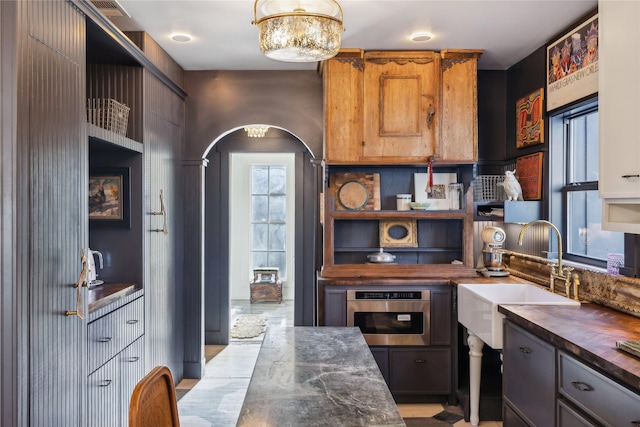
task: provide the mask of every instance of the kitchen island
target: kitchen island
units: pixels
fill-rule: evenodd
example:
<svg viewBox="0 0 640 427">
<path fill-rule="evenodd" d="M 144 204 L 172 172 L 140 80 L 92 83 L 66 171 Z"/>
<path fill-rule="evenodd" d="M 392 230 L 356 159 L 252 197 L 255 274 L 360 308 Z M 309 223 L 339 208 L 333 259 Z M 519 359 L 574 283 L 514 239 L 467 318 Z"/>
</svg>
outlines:
<svg viewBox="0 0 640 427">
<path fill-rule="evenodd" d="M 340 327 L 268 327 L 246 395 L 237 425 L 241 426 L 406 426 L 366 342 L 358 328 Z"/>
</svg>

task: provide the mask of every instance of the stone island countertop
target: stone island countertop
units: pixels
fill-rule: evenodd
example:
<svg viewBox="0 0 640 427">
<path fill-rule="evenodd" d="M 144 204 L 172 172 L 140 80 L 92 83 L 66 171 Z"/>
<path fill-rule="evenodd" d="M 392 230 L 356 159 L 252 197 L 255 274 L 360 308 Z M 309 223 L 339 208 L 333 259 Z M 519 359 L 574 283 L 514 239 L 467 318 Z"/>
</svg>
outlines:
<svg viewBox="0 0 640 427">
<path fill-rule="evenodd" d="M 246 395 L 237 426 L 243 427 L 278 426 L 332 426 L 406 426 L 374 359 L 359 329 L 350 327 L 270 327 L 267 330 Z"/>
</svg>

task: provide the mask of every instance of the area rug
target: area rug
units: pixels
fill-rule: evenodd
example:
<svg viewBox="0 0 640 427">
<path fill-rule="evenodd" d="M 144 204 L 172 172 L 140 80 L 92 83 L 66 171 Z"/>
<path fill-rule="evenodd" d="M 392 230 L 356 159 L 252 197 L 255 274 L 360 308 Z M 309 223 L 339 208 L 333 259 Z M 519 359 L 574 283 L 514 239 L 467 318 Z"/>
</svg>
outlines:
<svg viewBox="0 0 640 427">
<path fill-rule="evenodd" d="M 265 332 L 267 319 L 266 317 L 260 314 L 246 314 L 244 315 L 240 315 L 236 320 L 230 332 L 231 338 L 251 338 L 256 337 Z"/>
</svg>

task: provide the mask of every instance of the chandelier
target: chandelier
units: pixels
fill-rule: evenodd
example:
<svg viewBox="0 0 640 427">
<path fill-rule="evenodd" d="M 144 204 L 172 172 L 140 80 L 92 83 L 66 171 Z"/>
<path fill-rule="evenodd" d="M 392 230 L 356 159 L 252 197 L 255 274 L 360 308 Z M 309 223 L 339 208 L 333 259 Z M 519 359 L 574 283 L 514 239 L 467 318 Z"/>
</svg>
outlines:
<svg viewBox="0 0 640 427">
<path fill-rule="evenodd" d="M 262 125 L 252 125 L 244 127 L 245 132 L 247 132 L 247 135 L 252 138 L 263 138 L 268 130 L 270 126 Z"/>
<path fill-rule="evenodd" d="M 343 16 L 341 6 L 334 0 L 256 0 L 254 4 L 254 19 L 251 23 L 258 26 L 259 34 L 259 46 L 262 53 L 269 58 L 276 60 L 290 62 L 314 62 L 328 59 L 336 55 L 340 48 Z"/>
</svg>

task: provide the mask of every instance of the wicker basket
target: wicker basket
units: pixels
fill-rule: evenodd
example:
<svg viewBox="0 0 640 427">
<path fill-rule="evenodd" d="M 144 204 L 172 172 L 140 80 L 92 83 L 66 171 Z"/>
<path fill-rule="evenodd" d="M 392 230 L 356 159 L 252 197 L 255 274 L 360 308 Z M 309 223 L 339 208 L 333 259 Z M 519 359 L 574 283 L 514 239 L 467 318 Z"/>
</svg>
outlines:
<svg viewBox="0 0 640 427">
<path fill-rule="evenodd" d="M 502 201 L 506 200 L 506 196 L 503 185 L 504 177 L 503 175 L 478 175 L 474 181 L 474 201 Z"/>
<path fill-rule="evenodd" d="M 126 136 L 128 123 L 128 119 L 130 108 L 123 104 L 119 103 L 112 99 L 88 99 L 87 104 L 87 110 L 88 122 L 102 128 L 118 134 Z"/>
</svg>

